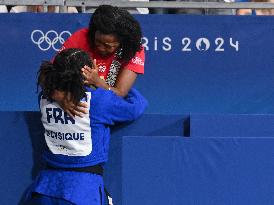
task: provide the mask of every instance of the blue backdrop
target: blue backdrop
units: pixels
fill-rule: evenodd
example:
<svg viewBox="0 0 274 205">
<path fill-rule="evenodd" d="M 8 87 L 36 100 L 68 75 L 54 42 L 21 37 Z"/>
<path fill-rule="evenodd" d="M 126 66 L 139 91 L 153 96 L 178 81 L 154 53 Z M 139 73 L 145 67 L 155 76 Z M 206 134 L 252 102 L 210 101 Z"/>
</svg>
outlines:
<svg viewBox="0 0 274 205">
<path fill-rule="evenodd" d="M 137 17 L 143 29 L 144 37 L 143 41 L 146 51 L 145 75 L 139 77 L 136 86 L 148 99 L 150 103 L 147 113 L 169 113 L 173 114 L 194 113 L 274 113 L 274 94 L 272 90 L 274 86 L 274 67 L 273 63 L 274 51 L 274 17 L 243 16 L 195 16 L 173 15 L 142 15 Z M 87 26 L 90 14 L 0 14 L 0 42 L 1 52 L 0 59 L 1 65 L 0 110 L 21 111 L 34 111 L 38 110 L 36 99 L 36 73 L 41 61 L 51 59 L 64 40 L 73 32 L 80 28 Z"/>
<path fill-rule="evenodd" d="M 138 79 L 136 86 L 148 99 L 150 104 L 146 115 L 133 123 L 119 125 L 113 128 L 110 149 L 110 157 L 106 167 L 105 178 L 106 185 L 113 194 L 115 204 L 172 205 L 233 205 L 237 204 L 262 205 L 273 205 L 274 196 L 273 124 L 274 98 L 272 89 L 274 85 L 273 47 L 274 17 L 243 16 L 221 16 L 145 15 L 137 16 L 144 30 L 143 42 L 146 49 L 146 73 Z M 0 121 L 0 152 L 1 158 L 0 179 L 1 183 L 0 196 L 0 205 L 18 204 L 25 189 L 43 166 L 41 154 L 44 147 L 41 124 L 39 118 L 35 80 L 37 71 L 41 61 L 51 59 L 62 43 L 72 32 L 87 25 L 89 18 L 88 14 L 0 14 L 0 33 L 1 61 L 0 76 Z M 250 113 L 260 113 L 260 115 L 250 115 Z M 239 113 L 248 113 L 248 115 L 239 115 Z"/>
</svg>

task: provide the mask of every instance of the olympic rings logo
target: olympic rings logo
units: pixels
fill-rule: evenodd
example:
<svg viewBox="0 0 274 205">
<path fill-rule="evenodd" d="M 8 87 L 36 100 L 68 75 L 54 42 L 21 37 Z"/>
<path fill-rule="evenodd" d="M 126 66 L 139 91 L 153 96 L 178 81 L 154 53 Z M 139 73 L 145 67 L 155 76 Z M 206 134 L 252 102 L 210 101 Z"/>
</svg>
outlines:
<svg viewBox="0 0 274 205">
<path fill-rule="evenodd" d="M 51 48 L 55 50 L 55 51 L 59 51 L 60 48 L 68 37 L 72 35 L 71 34 L 69 31 L 63 31 L 59 34 L 55 31 L 54 30 L 50 30 L 44 34 L 44 32 L 40 30 L 33 30 L 31 34 L 31 38 L 32 42 L 38 46 L 40 50 L 45 51 L 49 50 Z"/>
</svg>

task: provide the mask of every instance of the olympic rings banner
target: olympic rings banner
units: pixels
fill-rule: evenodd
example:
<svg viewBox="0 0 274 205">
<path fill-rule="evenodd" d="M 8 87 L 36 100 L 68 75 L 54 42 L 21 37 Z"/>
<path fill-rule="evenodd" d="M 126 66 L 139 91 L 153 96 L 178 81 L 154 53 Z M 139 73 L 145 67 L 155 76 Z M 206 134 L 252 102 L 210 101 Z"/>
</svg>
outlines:
<svg viewBox="0 0 274 205">
<path fill-rule="evenodd" d="M 55 51 L 59 51 L 60 47 L 65 41 L 66 38 L 72 35 L 71 34 L 69 31 L 63 31 L 59 34 L 54 30 L 47 31 L 46 33 L 40 30 L 33 30 L 31 34 L 31 39 L 34 44 L 36 44 L 41 51 L 47 51 L 52 48 Z"/>
<path fill-rule="evenodd" d="M 146 113 L 167 113 L 171 114 L 194 113 L 274 113 L 274 105 L 274 17 L 244 16 L 196 16 L 174 15 L 137 15 L 136 17 L 140 22 L 144 35 L 143 42 L 146 52 L 145 75 L 137 78 L 136 87 L 143 93 L 150 103 Z M 0 14 L 0 42 L 1 52 L 0 59 L 1 63 L 0 110 L 5 111 L 37 111 L 36 74 L 41 61 L 52 59 L 65 40 L 75 31 L 88 25 L 90 14 L 39 14 L 21 13 L 19 14 Z"/>
</svg>

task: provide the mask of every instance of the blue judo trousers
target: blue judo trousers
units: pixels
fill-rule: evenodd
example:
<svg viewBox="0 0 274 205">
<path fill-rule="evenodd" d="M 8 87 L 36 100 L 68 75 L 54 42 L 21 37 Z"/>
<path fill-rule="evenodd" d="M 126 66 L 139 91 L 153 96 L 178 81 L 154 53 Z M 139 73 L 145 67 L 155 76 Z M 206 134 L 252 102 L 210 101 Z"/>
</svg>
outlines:
<svg viewBox="0 0 274 205">
<path fill-rule="evenodd" d="M 26 204 L 45 205 L 67 205 L 71 204 L 84 205 L 100 205 L 105 204 L 103 177 L 97 174 L 87 172 L 69 171 L 64 169 L 83 168 L 98 165 L 104 165 L 108 158 L 108 154 L 110 137 L 110 126 L 117 122 L 131 121 L 136 119 L 143 113 L 147 103 L 146 99 L 136 90 L 132 89 L 126 98 L 121 98 L 111 91 L 99 88 L 94 90 L 86 86 L 86 96 L 82 101 L 88 102 L 88 114 L 85 114 L 82 118 L 78 117 L 73 118 L 63 111 L 56 102 L 45 99 L 42 93 L 39 98 L 42 123 L 45 129 L 44 136 L 47 147 L 43 157 L 48 165 L 55 169 L 46 169 L 40 172 L 29 189 L 26 196 Z"/>
</svg>

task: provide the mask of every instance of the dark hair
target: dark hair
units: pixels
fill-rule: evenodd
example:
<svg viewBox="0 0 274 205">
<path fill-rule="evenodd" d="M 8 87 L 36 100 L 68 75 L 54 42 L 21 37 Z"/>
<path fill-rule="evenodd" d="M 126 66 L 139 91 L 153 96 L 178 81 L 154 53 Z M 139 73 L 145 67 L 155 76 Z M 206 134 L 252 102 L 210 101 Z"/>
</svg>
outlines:
<svg viewBox="0 0 274 205">
<path fill-rule="evenodd" d="M 116 7 L 109 5 L 100 5 L 95 11 L 90 20 L 89 25 L 89 31 L 88 35 L 91 48 L 94 48 L 95 34 L 97 30 L 104 34 L 111 34 L 116 35 L 120 43 L 120 48 L 121 53 L 120 58 L 125 62 L 127 62 L 135 56 L 136 52 L 141 50 L 141 46 L 142 46 L 141 42 L 142 34 L 141 28 L 137 20 L 135 20 L 133 16 L 126 10 Z"/>
<path fill-rule="evenodd" d="M 86 91 L 84 85 L 83 81 L 83 77 L 81 73 L 81 69 L 86 65 L 92 68 L 92 62 L 88 54 L 82 50 L 73 48 L 69 48 L 64 50 L 57 54 L 53 62 L 47 61 L 43 61 L 38 72 L 38 80 L 37 85 L 41 87 L 43 94 L 43 96 L 50 100 L 54 90 L 65 91 L 66 98 L 69 92 L 71 99 L 74 104 L 78 104 L 81 99 L 86 96 L 85 91 Z"/>
</svg>

